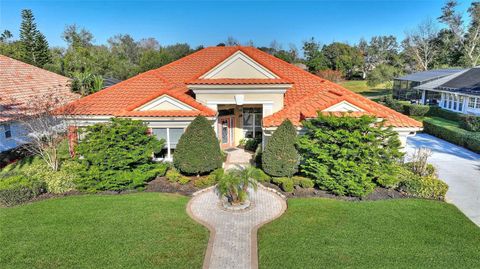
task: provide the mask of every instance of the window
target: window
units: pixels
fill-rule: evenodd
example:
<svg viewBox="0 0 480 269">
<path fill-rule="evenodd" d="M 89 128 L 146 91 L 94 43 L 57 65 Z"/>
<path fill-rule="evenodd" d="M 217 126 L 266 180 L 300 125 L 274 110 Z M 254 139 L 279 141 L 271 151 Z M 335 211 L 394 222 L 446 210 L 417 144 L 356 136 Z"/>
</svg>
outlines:
<svg viewBox="0 0 480 269">
<path fill-rule="evenodd" d="M 184 131 L 184 129 L 182 128 L 153 128 L 152 130 L 152 134 L 156 136 L 159 140 L 163 140 L 165 141 L 165 145 L 163 150 L 159 153 L 154 156 L 162 159 L 171 160 L 172 156 L 180 138 Z"/>
<path fill-rule="evenodd" d="M 10 124 L 5 124 L 4 126 L 3 124 L 4 134 L 6 139 L 8 139 L 12 137 L 11 127 Z"/>
<path fill-rule="evenodd" d="M 262 137 L 262 129 L 261 125 L 262 119 L 262 108 L 244 108 L 243 111 L 243 129 L 245 138 L 254 138 L 261 139 Z"/>
<path fill-rule="evenodd" d="M 480 109 L 480 97 L 469 97 L 468 107 L 474 109 Z"/>
</svg>

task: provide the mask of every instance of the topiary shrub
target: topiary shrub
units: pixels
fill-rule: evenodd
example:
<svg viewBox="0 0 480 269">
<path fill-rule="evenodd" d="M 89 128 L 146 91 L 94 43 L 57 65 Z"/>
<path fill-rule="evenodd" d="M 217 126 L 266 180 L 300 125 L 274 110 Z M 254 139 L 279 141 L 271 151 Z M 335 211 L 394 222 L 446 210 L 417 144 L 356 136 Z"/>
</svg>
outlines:
<svg viewBox="0 0 480 269">
<path fill-rule="evenodd" d="M 0 178 L 0 205 L 5 206 L 12 206 L 20 204 L 28 201 L 36 197 L 41 194 L 46 192 L 46 187 L 44 182 L 33 180 L 24 175 L 20 174 L 16 174 L 11 176 L 3 178 Z"/>
<path fill-rule="evenodd" d="M 262 154 L 262 169 L 269 175 L 277 177 L 292 177 L 298 170 L 298 166 L 299 156 L 295 144 L 297 136 L 296 130 L 292 123 L 288 120 L 285 120 L 274 132 L 268 142 Z"/>
<path fill-rule="evenodd" d="M 177 145 L 173 159 L 174 166 L 183 173 L 192 174 L 200 174 L 209 172 L 221 167 L 223 162 L 223 157 L 220 146 L 211 123 L 204 116 L 199 116 L 192 121 L 181 137 Z"/>
<path fill-rule="evenodd" d="M 285 192 L 293 192 L 294 190 L 294 182 L 292 178 L 284 177 L 280 177 L 278 178 L 272 178 L 272 181 L 281 187 L 281 189 Z"/>
<path fill-rule="evenodd" d="M 375 117 L 363 116 L 358 118 L 350 117 L 340 117 L 319 114 L 316 119 L 304 121 L 303 125 L 306 129 L 306 133 L 299 138 L 298 146 L 302 159 L 301 172 L 315 181 L 320 188 L 330 191 L 338 195 L 361 196 L 367 195 L 374 190 L 376 180 L 386 174 L 392 174 L 392 168 L 400 159 L 403 155 L 400 151 L 400 143 L 397 133 L 390 128 L 383 128 L 382 123 L 377 123 Z"/>
<path fill-rule="evenodd" d="M 303 188 L 313 188 L 315 184 L 313 180 L 309 178 L 299 176 L 295 176 L 291 178 L 293 179 L 294 185 L 299 186 Z"/>
<path fill-rule="evenodd" d="M 461 115 L 460 117 L 459 115 L 460 121 L 460 127 L 468 131 L 479 132 L 480 132 L 480 116 L 468 115 Z"/>
</svg>

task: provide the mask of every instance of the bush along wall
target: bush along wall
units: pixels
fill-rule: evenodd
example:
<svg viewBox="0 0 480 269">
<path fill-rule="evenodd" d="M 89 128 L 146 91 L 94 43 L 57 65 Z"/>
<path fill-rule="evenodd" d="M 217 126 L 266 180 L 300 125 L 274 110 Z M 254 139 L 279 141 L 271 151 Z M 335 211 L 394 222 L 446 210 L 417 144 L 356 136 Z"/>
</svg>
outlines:
<svg viewBox="0 0 480 269">
<path fill-rule="evenodd" d="M 450 142 L 457 145 L 464 147 L 480 154 L 480 132 L 471 132 L 460 128 L 455 126 L 449 126 L 441 124 L 433 119 L 424 119 L 424 132 L 435 136 Z"/>
<path fill-rule="evenodd" d="M 405 114 L 411 116 L 424 116 L 429 112 L 430 108 L 431 107 L 427 105 L 409 104 L 404 104 L 404 105 L 403 109 Z"/>
<path fill-rule="evenodd" d="M 468 115 L 461 115 L 460 118 L 460 127 L 468 131 L 476 132 L 480 132 L 480 116 Z"/>
<path fill-rule="evenodd" d="M 460 119 L 461 114 L 459 113 L 454 112 L 446 110 L 436 106 L 431 106 L 427 114 L 427 116 L 433 117 L 437 117 L 442 118 L 453 121 L 458 122 Z"/>
</svg>

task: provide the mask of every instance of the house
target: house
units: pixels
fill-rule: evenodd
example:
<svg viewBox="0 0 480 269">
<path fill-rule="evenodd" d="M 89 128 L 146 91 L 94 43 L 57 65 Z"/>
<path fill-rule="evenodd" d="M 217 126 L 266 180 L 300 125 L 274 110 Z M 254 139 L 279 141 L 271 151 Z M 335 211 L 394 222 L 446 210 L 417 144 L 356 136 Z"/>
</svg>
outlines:
<svg viewBox="0 0 480 269">
<path fill-rule="evenodd" d="M 145 121 L 153 135 L 166 140 L 166 146 L 160 157 L 170 160 L 181 135 L 192 120 L 201 114 L 211 121 L 217 134 L 222 148 L 236 147 L 242 139 L 260 139 L 264 145 L 273 132 L 285 119 L 290 119 L 300 132 L 302 120 L 316 117 L 318 112 L 331 113 L 337 115 L 348 113 L 352 115 L 371 115 L 386 120 L 386 125 L 391 126 L 398 131 L 404 144 L 407 136 L 421 129 L 421 123 L 359 95 L 349 91 L 341 86 L 309 73 L 293 65 L 252 47 L 233 46 L 235 47 L 211 47 L 203 49 L 162 67 L 142 73 L 108 88 L 73 102 L 75 123 L 70 128 L 73 133 L 78 127 L 107 121 L 112 117 L 123 117 Z M 78 136 L 73 134 L 71 143 L 75 143 Z"/>
<path fill-rule="evenodd" d="M 416 88 L 417 86 L 422 85 L 426 83 L 432 82 L 447 76 L 456 74 L 463 71 L 463 69 L 437 69 L 435 70 L 431 70 L 413 73 L 400 77 L 395 78 L 393 82 L 393 97 L 396 99 L 410 101 L 420 102 L 420 100 L 435 100 L 439 97 L 437 93 L 432 92 L 427 96 L 422 96 L 422 91 Z"/>
<path fill-rule="evenodd" d="M 475 67 L 458 72 L 419 86 L 415 87 L 415 89 L 421 91 L 424 98 L 422 98 L 422 103 L 425 104 L 429 101 L 424 96 L 436 96 L 437 101 L 436 102 L 441 108 L 455 112 L 466 114 L 480 115 L 480 67 Z"/>
<path fill-rule="evenodd" d="M 11 150 L 27 142 L 27 135 L 25 129 L 18 120 L 26 111 L 29 104 L 37 101 L 39 97 L 46 95 L 52 96 L 57 94 L 71 101 L 79 97 L 75 94 L 71 93 L 70 88 L 70 79 L 59 75 L 8 57 L 0 55 L 0 152 Z"/>
</svg>

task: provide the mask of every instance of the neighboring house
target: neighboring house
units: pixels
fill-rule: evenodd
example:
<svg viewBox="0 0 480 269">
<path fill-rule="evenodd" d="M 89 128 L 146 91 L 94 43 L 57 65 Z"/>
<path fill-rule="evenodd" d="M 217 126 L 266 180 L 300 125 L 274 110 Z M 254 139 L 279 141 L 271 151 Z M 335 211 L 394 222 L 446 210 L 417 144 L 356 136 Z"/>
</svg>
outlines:
<svg viewBox="0 0 480 269">
<path fill-rule="evenodd" d="M 27 135 L 22 125 L 18 122 L 18 118 L 24 114 L 29 103 L 37 101 L 37 97 L 45 95 L 53 95 L 57 94 L 63 97 L 69 97 L 69 100 L 73 100 L 79 97 L 70 91 L 70 79 L 59 75 L 5 56 L 0 55 L 0 152 L 6 151 L 17 147 L 23 144 L 27 141 Z"/>
<path fill-rule="evenodd" d="M 467 69 L 462 71 L 425 84 L 415 87 L 416 90 L 422 91 L 423 98 L 421 103 L 425 104 L 429 101 L 424 96 L 436 96 L 437 101 L 436 102 L 441 108 L 460 113 L 469 114 L 480 115 L 480 67 Z"/>
<path fill-rule="evenodd" d="M 430 95 L 422 96 L 422 91 L 416 88 L 417 86 L 437 80 L 444 77 L 458 73 L 464 71 L 463 69 L 438 69 L 434 70 L 431 70 L 413 73 L 405 76 L 399 77 L 394 79 L 393 88 L 393 96 L 395 99 L 420 102 L 420 100 L 435 100 L 439 98 L 439 95 L 436 93 L 430 92 Z"/>
<path fill-rule="evenodd" d="M 143 121 L 151 128 L 151 133 L 166 141 L 166 146 L 160 158 L 170 160 L 180 137 L 184 130 L 195 117 L 201 115 L 211 120 L 222 148 L 236 147 L 243 138 L 263 140 L 263 146 L 273 132 L 285 119 L 289 119 L 301 131 L 301 121 L 310 118 L 315 118 L 318 112 L 330 113 L 338 115 L 350 112 L 353 116 L 370 115 L 386 120 L 386 125 L 391 126 L 400 134 L 403 144 L 408 136 L 421 129 L 421 123 L 350 91 L 341 86 L 314 75 L 255 48 L 238 46 L 236 47 L 211 47 L 203 49 L 167 65 L 138 75 L 72 103 L 75 108 L 75 126 L 69 128 L 73 131 L 77 127 L 108 121 L 112 117 L 124 117 Z M 78 139 L 74 133 L 71 139 Z"/>
</svg>

